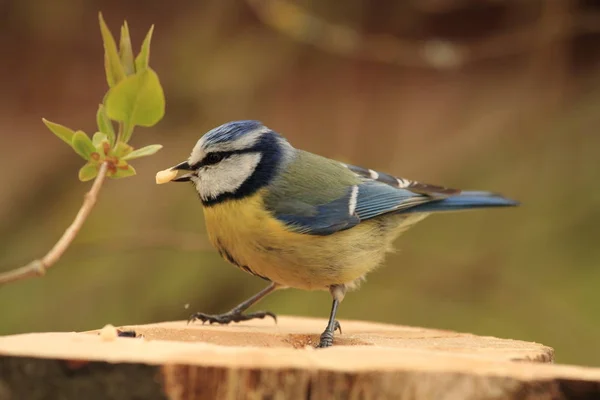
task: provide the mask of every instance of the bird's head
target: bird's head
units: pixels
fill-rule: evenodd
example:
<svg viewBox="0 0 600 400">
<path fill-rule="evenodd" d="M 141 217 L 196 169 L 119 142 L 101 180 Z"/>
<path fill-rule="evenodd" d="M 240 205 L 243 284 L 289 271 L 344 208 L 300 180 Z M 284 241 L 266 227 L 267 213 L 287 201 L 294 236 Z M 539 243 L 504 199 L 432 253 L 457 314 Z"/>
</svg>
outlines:
<svg viewBox="0 0 600 400">
<path fill-rule="evenodd" d="M 189 159 L 171 168 L 175 170 L 184 170 L 189 172 L 173 180 L 177 182 L 193 181 L 203 205 L 208 206 L 230 199 L 238 199 L 253 194 L 259 189 L 269 184 L 275 176 L 283 161 L 291 156 L 293 149 L 289 143 L 281 136 L 258 121 L 247 120 L 226 123 L 209 131 L 201 137 L 194 147 Z"/>
</svg>

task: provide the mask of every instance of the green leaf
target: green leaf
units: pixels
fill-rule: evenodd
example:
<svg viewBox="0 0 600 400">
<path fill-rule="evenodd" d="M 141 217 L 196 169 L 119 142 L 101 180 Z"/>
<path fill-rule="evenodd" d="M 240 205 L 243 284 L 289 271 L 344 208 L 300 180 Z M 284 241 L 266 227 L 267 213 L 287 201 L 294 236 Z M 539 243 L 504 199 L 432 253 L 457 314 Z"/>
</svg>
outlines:
<svg viewBox="0 0 600 400">
<path fill-rule="evenodd" d="M 127 165 L 127 167 L 126 168 L 120 167 L 117 168 L 116 172 L 111 175 L 112 178 L 123 178 L 136 175 L 136 171 L 135 170 L 131 165 Z"/>
<path fill-rule="evenodd" d="M 99 20 L 102 38 L 105 51 L 105 67 L 108 86 L 112 87 L 125 78 L 125 72 L 119 56 L 115 41 L 110 31 L 105 22 L 101 13 L 99 13 Z"/>
<path fill-rule="evenodd" d="M 135 67 L 137 72 L 140 72 L 148 68 L 149 64 L 150 47 L 152 35 L 154 29 L 154 25 L 152 25 L 147 34 L 142 44 L 140 52 L 135 60 Z"/>
<path fill-rule="evenodd" d="M 76 153 L 78 154 L 86 160 L 90 160 L 93 154 L 96 150 L 91 140 L 83 131 L 78 131 L 74 133 L 72 140 L 72 146 Z"/>
<path fill-rule="evenodd" d="M 71 129 L 64 126 L 47 120 L 42 118 L 43 123 L 47 126 L 47 128 L 51 131 L 63 141 L 71 146 L 72 144 L 72 138 L 75 132 Z"/>
<path fill-rule="evenodd" d="M 154 145 L 149 145 L 139 149 L 137 149 L 122 158 L 124 160 L 128 160 L 135 159 L 152 155 L 156 153 L 158 151 L 164 146 L 156 144 Z"/>
<path fill-rule="evenodd" d="M 96 149 L 101 150 L 102 148 L 98 146 L 101 146 L 103 142 L 108 142 L 108 138 L 106 134 L 102 132 L 95 132 L 92 138 L 92 143 Z"/>
<path fill-rule="evenodd" d="M 78 175 L 80 180 L 84 182 L 93 179 L 97 176 L 98 170 L 98 164 L 87 163 L 82 167 L 80 168 L 79 173 Z"/>
<path fill-rule="evenodd" d="M 119 53 L 122 66 L 123 64 L 125 75 L 132 75 L 135 71 L 133 54 L 130 35 L 128 25 L 126 20 L 121 28 L 120 44 L 119 47 Z"/>
<path fill-rule="evenodd" d="M 110 145 L 114 146 L 116 138 L 114 130 L 112 123 L 106 114 L 105 108 L 103 104 L 100 104 L 97 113 L 97 123 L 99 131 L 104 133 L 107 135 Z"/>
<path fill-rule="evenodd" d="M 122 124 L 122 140 L 127 143 L 130 139 L 132 135 L 135 125 L 130 122 L 132 121 L 124 121 Z"/>
<path fill-rule="evenodd" d="M 123 142 L 118 142 L 113 151 L 112 150 L 112 155 L 119 159 L 124 159 L 127 155 L 133 151 L 133 147 Z"/>
<path fill-rule="evenodd" d="M 109 90 L 106 100 L 106 109 L 108 117 L 114 120 L 122 122 L 131 126 L 135 125 L 149 127 L 154 125 L 161 120 L 164 115 L 165 109 L 165 100 L 163 90 L 157 75 L 152 69 L 149 68 L 134 75 L 130 75 L 118 84 Z M 122 141 L 127 142 L 129 138 L 123 136 Z"/>
</svg>

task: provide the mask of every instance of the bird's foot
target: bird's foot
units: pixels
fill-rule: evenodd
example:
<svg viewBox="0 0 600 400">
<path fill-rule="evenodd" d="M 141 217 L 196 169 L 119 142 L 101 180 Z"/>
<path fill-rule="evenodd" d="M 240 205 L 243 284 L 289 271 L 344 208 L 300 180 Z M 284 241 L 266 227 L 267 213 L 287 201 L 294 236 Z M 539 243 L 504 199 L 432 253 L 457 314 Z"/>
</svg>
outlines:
<svg viewBox="0 0 600 400">
<path fill-rule="evenodd" d="M 199 312 L 191 315 L 188 320 L 188 324 L 197 321 L 197 320 L 202 321 L 203 324 L 207 322 L 211 324 L 215 323 L 222 324 L 228 324 L 232 322 L 237 322 L 246 321 L 254 319 L 262 319 L 268 316 L 272 318 L 277 322 L 277 318 L 275 314 L 271 312 L 267 311 L 260 311 L 244 314 L 240 312 L 233 312 L 232 311 L 222 314 L 212 315 Z"/>
<path fill-rule="evenodd" d="M 325 348 L 329 347 L 333 345 L 334 332 L 338 329 L 341 335 L 342 331 L 341 327 L 340 322 L 336 320 L 332 329 L 328 328 L 327 327 L 323 333 L 322 333 L 320 337 L 320 341 L 317 347 L 318 348 Z"/>
</svg>

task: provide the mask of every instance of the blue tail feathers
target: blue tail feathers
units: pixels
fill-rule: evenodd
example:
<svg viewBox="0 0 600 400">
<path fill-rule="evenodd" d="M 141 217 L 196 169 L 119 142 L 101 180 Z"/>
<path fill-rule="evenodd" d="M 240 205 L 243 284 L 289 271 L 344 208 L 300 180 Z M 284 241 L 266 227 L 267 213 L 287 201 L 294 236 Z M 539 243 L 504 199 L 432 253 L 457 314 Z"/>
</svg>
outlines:
<svg viewBox="0 0 600 400">
<path fill-rule="evenodd" d="M 504 207 L 517 206 L 521 203 L 491 192 L 477 191 L 464 191 L 460 193 L 440 200 L 436 200 L 431 202 L 422 204 L 405 210 L 401 213 L 426 212 L 431 212 L 454 211 L 477 208 Z"/>
</svg>

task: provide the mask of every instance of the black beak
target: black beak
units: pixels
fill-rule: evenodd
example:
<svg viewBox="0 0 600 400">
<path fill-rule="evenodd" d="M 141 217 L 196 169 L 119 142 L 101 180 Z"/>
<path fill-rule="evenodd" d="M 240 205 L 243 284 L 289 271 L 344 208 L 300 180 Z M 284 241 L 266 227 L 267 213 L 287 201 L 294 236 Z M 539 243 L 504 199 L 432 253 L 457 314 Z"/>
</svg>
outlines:
<svg viewBox="0 0 600 400">
<path fill-rule="evenodd" d="M 187 161 L 184 161 L 169 169 L 174 170 L 193 171 L 193 170 Z M 174 182 L 187 182 L 191 180 L 192 174 L 193 173 L 188 173 L 176 178 L 171 181 Z"/>
<path fill-rule="evenodd" d="M 187 161 L 184 161 L 170 168 L 172 170 L 184 170 L 188 171 L 192 170 L 192 169 Z"/>
</svg>

